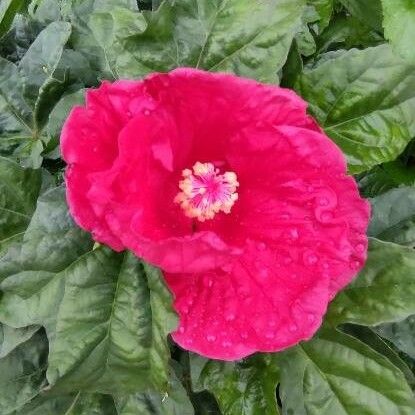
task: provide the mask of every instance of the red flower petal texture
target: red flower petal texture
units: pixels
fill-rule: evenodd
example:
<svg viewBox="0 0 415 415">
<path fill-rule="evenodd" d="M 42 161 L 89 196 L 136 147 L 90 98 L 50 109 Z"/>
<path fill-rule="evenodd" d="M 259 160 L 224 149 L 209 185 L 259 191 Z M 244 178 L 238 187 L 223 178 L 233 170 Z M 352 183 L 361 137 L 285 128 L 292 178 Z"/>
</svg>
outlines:
<svg viewBox="0 0 415 415">
<path fill-rule="evenodd" d="M 75 107 L 66 121 L 61 137 L 62 153 L 68 165 L 66 176 L 68 201 L 72 215 L 80 226 L 93 234 L 94 239 L 118 250 L 129 249 L 164 271 L 167 282 L 175 297 L 175 307 L 180 317 L 180 324 L 173 337 L 179 345 L 208 357 L 229 360 L 241 358 L 257 351 L 278 351 L 310 338 L 320 325 L 328 303 L 361 269 L 366 259 L 367 247 L 366 231 L 370 214 L 369 204 L 360 198 L 355 181 L 346 174 L 346 164 L 342 153 L 306 112 L 306 103 L 292 91 L 227 74 L 210 73 L 192 69 L 178 69 L 166 74 L 154 74 L 141 81 L 104 82 L 98 89 L 88 91 L 85 107 Z"/>
</svg>

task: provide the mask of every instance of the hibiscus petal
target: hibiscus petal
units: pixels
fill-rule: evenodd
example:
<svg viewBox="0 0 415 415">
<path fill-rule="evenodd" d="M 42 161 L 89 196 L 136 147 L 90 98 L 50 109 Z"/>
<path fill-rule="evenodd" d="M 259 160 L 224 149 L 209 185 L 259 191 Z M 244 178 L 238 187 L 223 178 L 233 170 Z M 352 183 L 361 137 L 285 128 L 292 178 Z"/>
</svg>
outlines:
<svg viewBox="0 0 415 415">
<path fill-rule="evenodd" d="M 285 263 L 280 261 L 273 251 L 260 244 L 250 243 L 244 255 L 229 265 L 228 269 L 190 275 L 166 274 L 166 280 L 175 297 L 175 306 L 180 318 L 179 328 L 173 335 L 174 340 L 184 348 L 211 358 L 226 360 L 236 360 L 258 351 L 266 352 L 282 350 L 312 336 L 319 327 L 327 306 L 329 278 L 327 274 L 316 275 L 312 269 L 300 263 Z"/>
</svg>

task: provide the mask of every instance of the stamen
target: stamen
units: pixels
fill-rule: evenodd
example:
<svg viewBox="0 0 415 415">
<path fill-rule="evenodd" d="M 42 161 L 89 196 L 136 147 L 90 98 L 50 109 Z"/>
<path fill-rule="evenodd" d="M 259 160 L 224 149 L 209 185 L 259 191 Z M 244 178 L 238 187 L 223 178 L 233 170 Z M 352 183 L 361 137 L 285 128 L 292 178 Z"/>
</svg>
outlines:
<svg viewBox="0 0 415 415">
<path fill-rule="evenodd" d="M 197 219 L 202 222 L 209 219 L 213 219 L 216 214 L 221 211 L 226 214 L 230 213 L 232 207 L 238 198 L 238 194 L 236 190 L 239 185 L 235 172 L 226 172 L 223 174 L 211 163 L 204 163 L 196 162 L 192 169 L 185 169 L 182 173 L 183 179 L 179 183 L 180 191 L 174 199 L 175 203 L 180 204 L 186 216 Z"/>
</svg>

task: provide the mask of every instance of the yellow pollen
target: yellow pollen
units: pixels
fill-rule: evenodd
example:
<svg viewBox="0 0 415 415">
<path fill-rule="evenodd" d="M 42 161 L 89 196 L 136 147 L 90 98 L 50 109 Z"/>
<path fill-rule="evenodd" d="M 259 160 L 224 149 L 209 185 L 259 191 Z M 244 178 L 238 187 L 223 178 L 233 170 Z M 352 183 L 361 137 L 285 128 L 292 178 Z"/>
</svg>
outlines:
<svg viewBox="0 0 415 415">
<path fill-rule="evenodd" d="M 222 174 L 212 163 L 204 163 L 196 162 L 192 168 L 183 170 L 182 175 L 183 179 L 179 183 L 180 192 L 176 196 L 174 201 L 179 204 L 183 210 L 185 215 L 191 218 L 195 218 L 202 222 L 209 219 L 213 219 L 216 214 L 222 212 L 228 215 L 239 196 L 236 190 L 239 185 L 235 172 L 226 172 Z"/>
</svg>

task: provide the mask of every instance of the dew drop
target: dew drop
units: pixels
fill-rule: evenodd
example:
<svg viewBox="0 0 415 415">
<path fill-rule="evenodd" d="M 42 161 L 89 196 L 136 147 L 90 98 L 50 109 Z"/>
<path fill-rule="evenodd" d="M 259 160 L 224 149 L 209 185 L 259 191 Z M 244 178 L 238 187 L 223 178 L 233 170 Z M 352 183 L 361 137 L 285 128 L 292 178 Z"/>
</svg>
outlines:
<svg viewBox="0 0 415 415">
<path fill-rule="evenodd" d="M 290 213 L 284 212 L 285 213 L 281 213 L 279 216 L 279 218 L 283 220 L 288 220 L 292 218 L 290 217 L 292 217 Z"/>
<path fill-rule="evenodd" d="M 298 326 L 294 323 L 293 323 L 289 325 L 289 331 L 292 333 L 296 332 L 298 330 Z"/>
<path fill-rule="evenodd" d="M 216 341 L 216 336 L 214 335 L 207 335 L 206 338 L 208 342 L 212 343 Z"/>
<path fill-rule="evenodd" d="M 332 212 L 328 211 L 326 211 L 321 214 L 321 219 L 323 222 L 327 222 L 333 219 L 334 216 Z"/>
<path fill-rule="evenodd" d="M 226 340 L 222 342 L 222 346 L 226 348 L 231 346 L 233 344 L 229 341 Z"/>
<path fill-rule="evenodd" d="M 131 111 L 127 111 L 127 113 L 126 113 L 129 118 L 132 118 L 133 115 Z"/>
<path fill-rule="evenodd" d="M 270 320 L 269 323 L 270 328 L 271 327 L 275 327 L 276 325 L 276 321 L 274 320 Z"/>
<path fill-rule="evenodd" d="M 284 264 L 288 265 L 292 263 L 293 261 L 293 259 L 289 256 L 287 256 L 284 260 Z"/>
<path fill-rule="evenodd" d="M 360 261 L 356 260 L 354 260 L 350 262 L 350 266 L 353 270 L 357 270 L 360 266 L 361 265 Z"/>
<path fill-rule="evenodd" d="M 182 307 L 181 311 L 185 314 L 188 314 L 189 312 L 189 308 L 187 306 L 183 306 L 185 307 Z"/>
<path fill-rule="evenodd" d="M 267 339 L 271 339 L 275 338 L 275 333 L 273 332 L 267 332 L 265 335 L 265 336 Z"/>
<path fill-rule="evenodd" d="M 290 228 L 290 232 L 289 230 L 291 240 L 297 240 L 299 238 L 299 234 L 297 228 L 292 228 L 291 230 Z"/>
<path fill-rule="evenodd" d="M 328 269 L 329 268 L 329 264 L 326 262 L 325 261 L 322 265 L 324 269 Z"/>
<path fill-rule="evenodd" d="M 315 320 L 315 316 L 312 314 L 308 314 L 307 316 L 307 320 L 311 323 L 313 323 Z"/>
<path fill-rule="evenodd" d="M 311 252 L 306 252 L 303 257 L 304 263 L 307 265 L 315 265 L 318 261 L 318 257 L 315 253 Z"/>
<path fill-rule="evenodd" d="M 243 339 L 247 339 L 248 337 L 248 333 L 244 331 L 240 333 L 241 338 Z"/>
<path fill-rule="evenodd" d="M 358 243 L 355 247 L 356 252 L 361 253 L 363 252 L 365 248 L 364 244 L 359 243 L 359 245 Z"/>
<path fill-rule="evenodd" d="M 265 251 L 266 247 L 266 244 L 263 242 L 261 242 L 257 244 L 257 249 L 260 251 Z"/>
<path fill-rule="evenodd" d="M 145 109 L 141 112 L 146 116 L 150 115 L 150 110 L 146 108 L 147 109 Z"/>
<path fill-rule="evenodd" d="M 327 198 L 323 197 L 321 197 L 318 202 L 320 206 L 327 206 L 329 204 L 329 200 Z"/>
<path fill-rule="evenodd" d="M 235 314 L 231 313 L 230 313 L 225 316 L 225 320 L 229 322 L 235 320 Z"/>
<path fill-rule="evenodd" d="M 185 330 L 186 329 L 182 326 L 180 326 L 178 332 L 179 330 L 179 333 L 183 334 Z"/>
<path fill-rule="evenodd" d="M 260 278 L 267 278 L 269 274 L 268 270 L 266 269 L 261 269 L 258 274 Z"/>
</svg>

